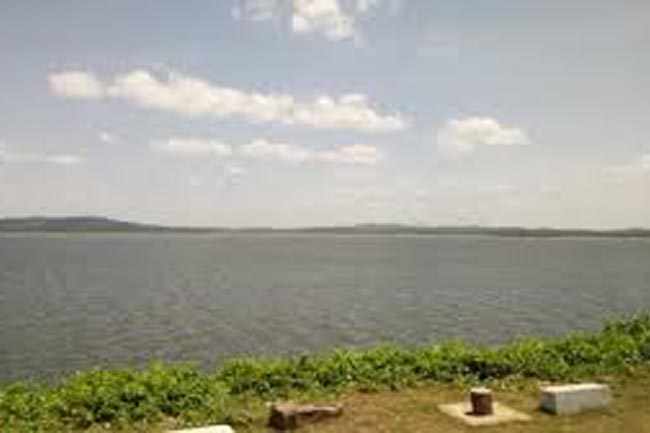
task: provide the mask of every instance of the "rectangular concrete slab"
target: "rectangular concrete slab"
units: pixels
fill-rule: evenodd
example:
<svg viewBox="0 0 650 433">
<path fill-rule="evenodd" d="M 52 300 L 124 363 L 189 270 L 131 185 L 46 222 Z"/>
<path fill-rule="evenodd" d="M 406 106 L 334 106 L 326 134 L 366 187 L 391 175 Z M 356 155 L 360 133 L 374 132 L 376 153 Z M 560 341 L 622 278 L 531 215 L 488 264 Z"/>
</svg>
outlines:
<svg viewBox="0 0 650 433">
<path fill-rule="evenodd" d="M 549 386 L 541 389 L 540 404 L 541 409 L 554 414 L 562 415 L 579 413 L 585 411 L 604 409 L 610 404 L 612 399 L 610 386 L 604 384 L 591 383 L 575 384 L 556 386 Z"/>
<path fill-rule="evenodd" d="M 467 425 L 476 427 L 485 426 L 490 426 L 513 422 L 530 421 L 531 418 L 527 415 L 510 408 L 504 405 L 497 403 L 493 403 L 493 414 L 489 415 L 483 415 L 479 416 L 471 414 L 471 404 L 468 402 L 459 402 L 461 403 L 438 405 L 440 411 L 462 422 Z"/>
<path fill-rule="evenodd" d="M 170 431 L 167 433 L 236 433 L 230 426 L 226 425 L 215 425 L 213 426 L 209 426 L 198 428 L 179 430 Z"/>
</svg>

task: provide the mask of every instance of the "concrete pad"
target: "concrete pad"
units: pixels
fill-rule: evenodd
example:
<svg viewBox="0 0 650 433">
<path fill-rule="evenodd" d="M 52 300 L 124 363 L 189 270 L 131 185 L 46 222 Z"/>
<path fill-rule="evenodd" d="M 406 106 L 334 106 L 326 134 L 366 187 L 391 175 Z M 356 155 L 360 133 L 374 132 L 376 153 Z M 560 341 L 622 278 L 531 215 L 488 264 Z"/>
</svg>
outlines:
<svg viewBox="0 0 650 433">
<path fill-rule="evenodd" d="M 483 426 L 491 426 L 505 423 L 530 421 L 532 419 L 527 415 L 498 403 L 493 403 L 493 414 L 489 415 L 483 415 L 479 416 L 471 414 L 471 404 L 468 402 L 459 402 L 461 403 L 438 405 L 440 411 L 462 422 L 467 425 L 476 427 Z"/>
<path fill-rule="evenodd" d="M 214 426 L 209 426 L 198 428 L 180 430 L 170 431 L 167 433 L 236 433 L 230 426 L 226 425 L 216 425 Z"/>
<path fill-rule="evenodd" d="M 585 411 L 603 409 L 609 405 L 612 399 L 610 387 L 608 385 L 592 383 L 587 383 L 583 384 L 576 384 L 557 386 L 549 386 L 541 389 L 540 406 L 542 410 L 558 415 L 579 413 Z"/>
</svg>

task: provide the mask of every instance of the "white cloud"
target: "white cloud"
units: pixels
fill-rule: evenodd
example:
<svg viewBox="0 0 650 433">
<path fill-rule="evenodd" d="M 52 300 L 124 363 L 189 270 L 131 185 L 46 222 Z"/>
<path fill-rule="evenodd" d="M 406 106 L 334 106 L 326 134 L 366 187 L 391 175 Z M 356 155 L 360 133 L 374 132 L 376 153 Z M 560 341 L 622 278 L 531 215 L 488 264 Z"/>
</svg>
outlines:
<svg viewBox="0 0 650 433">
<path fill-rule="evenodd" d="M 238 166 L 232 165 L 234 166 L 228 166 L 225 171 L 226 175 L 230 177 L 237 177 L 245 175 L 248 172 L 243 168 L 239 166 Z"/>
<path fill-rule="evenodd" d="M 33 162 L 42 162 L 59 165 L 76 165 L 85 162 L 83 158 L 77 155 L 71 154 L 52 154 L 48 155 L 33 155 Z"/>
<path fill-rule="evenodd" d="M 367 97 L 362 94 L 349 94 L 336 98 L 329 96 L 321 96 L 310 102 L 297 102 L 292 95 L 271 93 L 265 94 L 214 85 L 204 80 L 175 73 L 170 74 L 167 80 L 161 80 L 144 70 L 135 70 L 125 75 L 119 76 L 111 83 L 103 84 L 90 73 L 73 72 L 76 74 L 86 74 L 85 81 L 96 83 L 101 90 L 97 93 L 105 98 L 120 99 L 141 107 L 164 111 L 187 117 L 202 117 L 219 119 L 233 117 L 241 117 L 256 123 L 279 123 L 289 125 L 302 125 L 320 129 L 348 129 L 369 132 L 389 132 L 402 130 L 408 127 L 408 120 L 397 114 L 381 115 L 371 105 Z M 59 88 L 52 85 L 53 81 L 50 75 L 50 82 L 53 93 L 62 97 L 87 99 L 81 92 L 61 92 Z M 67 72 L 55 75 L 67 75 Z"/>
<path fill-rule="evenodd" d="M 97 136 L 99 140 L 103 143 L 108 144 L 113 144 L 118 142 L 118 137 L 114 134 L 104 131 L 100 131 Z"/>
<path fill-rule="evenodd" d="M 207 156 L 212 155 L 222 157 L 232 156 L 233 150 L 231 146 L 215 140 L 209 140 L 197 138 L 171 138 L 165 141 L 160 141 L 152 143 L 152 147 L 159 152 L 174 155 L 197 156 Z"/>
<path fill-rule="evenodd" d="M 68 71 L 60 73 L 53 73 L 48 76 L 49 85 L 52 92 L 57 95 L 65 97 L 83 99 L 100 99 L 104 94 L 104 88 L 101 82 L 90 73 L 83 71 Z"/>
<path fill-rule="evenodd" d="M 0 145 L 0 164 L 47 164 L 65 166 L 77 165 L 84 162 L 84 158 L 78 155 L 62 153 L 63 154 L 35 153 L 31 153 L 7 151 Z"/>
<path fill-rule="evenodd" d="M 356 3 L 356 8 L 357 12 L 361 13 L 365 13 L 369 11 L 373 8 L 379 5 L 380 1 L 381 0 L 357 0 Z"/>
<path fill-rule="evenodd" d="M 379 115 L 370 105 L 366 96 L 361 94 L 348 94 L 342 96 L 337 100 L 327 96 L 322 96 L 312 103 L 296 107 L 290 123 L 302 124 L 322 129 L 346 129 L 379 132 L 389 132 L 407 128 L 407 123 L 400 115 Z"/>
<path fill-rule="evenodd" d="M 332 150 L 316 151 L 284 143 L 275 143 L 264 140 L 256 140 L 251 143 L 241 148 L 241 154 L 247 157 L 259 159 L 278 160 L 297 164 L 322 162 L 325 163 L 336 163 L 366 165 L 376 165 L 385 159 L 385 154 L 373 146 L 358 144 L 344 146 L 340 146 Z"/>
<path fill-rule="evenodd" d="M 372 146 L 360 144 L 346 146 L 340 147 L 332 151 L 321 152 L 316 155 L 317 159 L 330 162 L 337 162 L 351 164 L 376 165 L 381 162 L 385 157 L 384 153 Z"/>
<path fill-rule="evenodd" d="M 650 152 L 649 154 L 643 155 L 640 159 L 640 165 L 642 169 L 646 171 L 650 171 Z"/>
<path fill-rule="evenodd" d="M 296 34 L 319 34 L 332 41 L 353 40 L 360 38 L 357 21 L 359 16 L 364 14 L 379 5 L 380 0 L 237 0 L 233 9 L 233 18 L 238 19 L 246 19 L 252 21 L 266 21 L 282 19 L 284 15 L 288 10 L 291 31 Z"/>
<path fill-rule="evenodd" d="M 308 150 L 284 143 L 275 143 L 262 139 L 258 139 L 242 147 L 240 151 L 243 156 L 255 159 L 278 160 L 294 163 L 302 163 L 307 162 L 313 159 L 313 154 Z"/>
<path fill-rule="evenodd" d="M 332 40 L 341 40 L 353 38 L 356 34 L 354 26 L 354 15 L 344 13 L 338 0 L 293 0 L 292 30 L 296 33 L 319 33 Z"/>
<path fill-rule="evenodd" d="M 356 144 L 337 147 L 331 150 L 313 150 L 288 143 L 276 142 L 264 139 L 257 139 L 240 146 L 230 145 L 217 140 L 196 138 L 172 138 L 162 141 L 155 141 L 150 145 L 153 150 L 169 155 L 197 157 L 202 156 L 214 156 L 224 158 L 237 158 L 285 162 L 294 164 L 317 163 L 334 163 L 364 165 L 375 165 L 385 160 L 385 154 L 373 146 L 361 144 Z M 231 166 L 228 170 L 228 174 L 235 175 L 243 174 L 243 170 L 236 166 Z"/>
<path fill-rule="evenodd" d="M 237 20 L 246 19 L 252 21 L 267 21 L 277 18 L 279 14 L 283 0 L 240 0 L 235 2 L 235 4 L 232 9 L 232 16 Z"/>
<path fill-rule="evenodd" d="M 486 117 L 469 117 L 462 119 L 453 119 L 447 122 L 437 133 L 437 145 L 439 150 L 443 155 L 456 156 L 461 156 L 472 152 L 481 147 L 490 146 L 506 146 L 521 145 L 529 143 L 530 141 L 527 135 L 522 129 L 514 127 L 507 127 L 501 124 L 497 120 Z"/>
</svg>

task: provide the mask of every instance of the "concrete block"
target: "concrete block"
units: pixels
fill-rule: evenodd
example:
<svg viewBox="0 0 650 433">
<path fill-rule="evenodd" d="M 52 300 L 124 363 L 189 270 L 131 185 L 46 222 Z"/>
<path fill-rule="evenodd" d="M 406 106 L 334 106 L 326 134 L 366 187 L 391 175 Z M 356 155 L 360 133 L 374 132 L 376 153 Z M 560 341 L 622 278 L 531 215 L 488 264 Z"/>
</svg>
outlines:
<svg viewBox="0 0 650 433">
<path fill-rule="evenodd" d="M 543 410 L 557 415 L 578 413 L 585 411 L 602 409 L 608 406 L 612 400 L 610 387 L 604 384 L 588 383 L 583 384 L 576 384 L 557 386 L 550 386 L 542 388 L 541 392 L 540 405 Z"/>
<path fill-rule="evenodd" d="M 171 431 L 167 433 L 236 433 L 230 426 L 226 425 L 215 425 L 213 426 L 209 426 L 198 428 L 179 430 Z"/>
</svg>

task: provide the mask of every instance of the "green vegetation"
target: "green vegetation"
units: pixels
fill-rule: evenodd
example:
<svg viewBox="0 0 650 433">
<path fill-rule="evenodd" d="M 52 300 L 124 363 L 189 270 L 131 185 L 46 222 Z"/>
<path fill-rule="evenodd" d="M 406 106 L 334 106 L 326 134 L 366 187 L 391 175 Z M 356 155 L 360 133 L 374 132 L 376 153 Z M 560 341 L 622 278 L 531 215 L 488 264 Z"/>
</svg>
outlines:
<svg viewBox="0 0 650 433">
<path fill-rule="evenodd" d="M 596 375 L 630 372 L 650 362 L 650 314 L 628 320 L 609 323 L 601 331 L 591 334 L 575 334 L 563 339 L 528 339 L 497 347 L 480 347 L 457 342 L 413 349 L 382 347 L 366 350 L 341 350 L 325 355 L 316 355 L 276 360 L 242 359 L 228 361 L 214 372 L 203 372 L 184 365 L 167 366 L 157 363 L 144 370 L 113 371 L 99 370 L 78 373 L 56 384 L 12 384 L 0 390 L 0 425 L 4 431 L 70 431 L 101 427 L 117 428 L 135 425 L 154 425 L 162 422 L 184 424 L 211 422 L 245 423 L 249 421 L 248 405 L 277 397 L 309 393 L 329 393 L 349 389 L 366 390 L 394 389 L 429 382 L 477 382 L 528 379 L 551 380 L 573 380 Z"/>
</svg>

